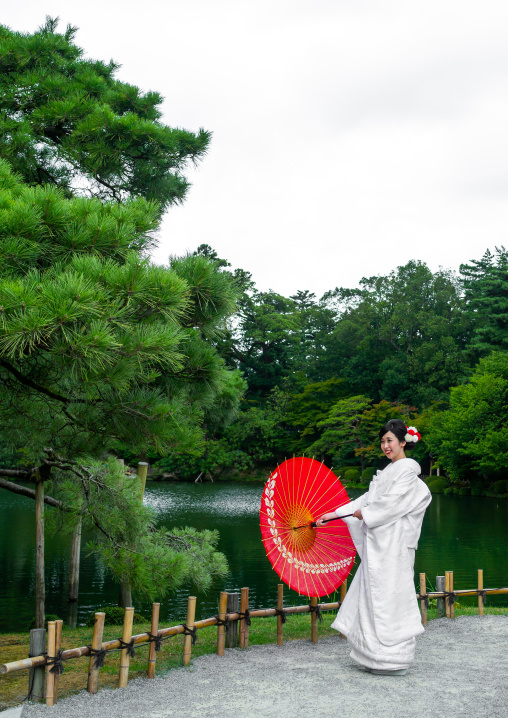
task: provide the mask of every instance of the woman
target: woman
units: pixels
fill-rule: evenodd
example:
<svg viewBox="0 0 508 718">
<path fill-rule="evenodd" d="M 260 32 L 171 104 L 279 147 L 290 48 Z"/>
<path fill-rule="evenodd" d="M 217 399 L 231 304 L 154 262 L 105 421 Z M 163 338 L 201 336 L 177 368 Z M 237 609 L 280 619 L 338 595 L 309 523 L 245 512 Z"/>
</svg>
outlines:
<svg viewBox="0 0 508 718">
<path fill-rule="evenodd" d="M 320 527 L 327 520 L 351 513 L 354 517 L 345 519 L 361 559 L 361 563 L 332 627 L 345 635 L 351 647 L 351 657 L 371 672 L 392 675 L 404 675 L 414 659 L 416 636 L 423 632 L 414 585 L 414 559 L 425 511 L 431 500 L 430 492 L 425 483 L 417 477 L 422 472 L 416 461 L 406 457 L 405 451 L 417 442 L 420 436 L 414 427 L 407 428 L 400 419 L 389 420 L 379 433 L 382 451 L 392 461 L 383 471 L 379 471 L 372 480 L 368 492 L 350 503 L 322 516 L 316 523 Z"/>
</svg>

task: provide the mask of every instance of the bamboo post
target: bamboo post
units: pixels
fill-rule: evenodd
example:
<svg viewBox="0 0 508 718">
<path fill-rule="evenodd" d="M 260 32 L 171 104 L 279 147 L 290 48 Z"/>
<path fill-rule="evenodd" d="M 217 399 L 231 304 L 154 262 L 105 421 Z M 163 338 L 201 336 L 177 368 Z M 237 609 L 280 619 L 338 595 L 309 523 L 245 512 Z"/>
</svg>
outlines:
<svg viewBox="0 0 508 718">
<path fill-rule="evenodd" d="M 156 646 L 154 641 L 152 640 L 149 648 L 148 671 L 148 678 L 155 679 L 156 650 Z M 158 633 L 159 621 L 160 603 L 152 603 L 152 610 L 151 631 L 152 636 L 157 636 Z"/>
<path fill-rule="evenodd" d="M 445 571 L 445 591 L 447 594 L 450 590 L 450 578 L 449 573 L 451 572 Z M 446 618 L 450 618 L 450 605 L 449 598 L 450 597 L 446 596 L 445 601 L 445 612 Z"/>
<path fill-rule="evenodd" d="M 29 675 L 29 687 L 27 699 L 33 702 L 39 702 L 44 700 L 44 666 L 30 668 Z M 43 627 L 39 629 L 32 629 L 30 632 L 30 644 L 29 657 L 41 656 L 45 652 L 46 646 L 46 631 Z"/>
<path fill-rule="evenodd" d="M 346 597 L 347 589 L 347 578 L 346 578 L 340 587 L 340 604 L 341 606 Z M 340 632 L 339 631 L 339 635 L 342 639 L 346 639 L 346 636 Z"/>
<path fill-rule="evenodd" d="M 55 621 L 56 626 L 55 627 L 55 655 L 56 657 L 61 650 L 62 646 L 62 638 L 63 620 L 60 619 Z M 54 687 L 53 691 L 54 697 L 54 704 L 56 704 L 58 700 L 58 688 L 60 673 L 57 671 L 54 678 Z"/>
<path fill-rule="evenodd" d="M 420 585 L 421 607 L 421 613 L 422 625 L 427 626 L 427 605 L 425 597 L 427 593 L 426 586 L 426 573 L 420 573 Z"/>
<path fill-rule="evenodd" d="M 196 596 L 188 596 L 188 602 L 186 624 L 187 628 L 194 629 L 195 620 Z M 186 666 L 190 664 L 192 645 L 192 636 L 188 634 L 184 636 L 183 659 L 183 665 Z"/>
<path fill-rule="evenodd" d="M 315 611 L 311 611 L 311 639 L 312 643 L 318 643 L 317 630 L 317 616 Z M 310 602 L 311 606 L 316 606 L 317 608 L 318 602 L 318 597 L 312 597 Z"/>
<path fill-rule="evenodd" d="M 143 500 L 146 483 L 148 467 L 148 462 L 139 462 L 137 468 L 137 476 L 139 480 L 140 484 L 140 488 L 141 502 L 143 502 Z"/>
<path fill-rule="evenodd" d="M 225 629 L 223 625 L 218 625 L 217 651 L 217 655 L 222 656 L 224 655 L 225 635 Z M 218 614 L 221 621 L 225 620 L 227 607 L 227 601 L 228 593 L 225 591 L 221 591 L 220 595 L 219 606 L 219 612 Z"/>
<path fill-rule="evenodd" d="M 283 641 L 283 626 L 282 615 L 278 614 L 277 617 L 277 645 L 282 647 Z M 278 584 L 277 609 L 282 612 L 283 606 L 283 594 L 284 584 Z"/>
<path fill-rule="evenodd" d="M 51 672 L 52 665 L 46 665 L 46 706 L 54 706 L 54 680 L 55 674 Z M 56 655 L 56 621 L 48 621 L 48 628 L 47 635 L 48 639 L 47 646 L 47 656 L 53 659 Z"/>
<path fill-rule="evenodd" d="M 479 616 L 484 616 L 484 603 L 483 596 L 478 593 L 478 608 Z M 483 590 L 484 586 L 483 581 L 483 569 L 478 569 L 478 590 Z"/>
<path fill-rule="evenodd" d="M 226 648 L 233 648 L 237 646 L 238 642 L 238 620 L 232 620 L 229 624 L 229 628 L 225 638 L 225 644 Z M 239 593 L 228 593 L 227 608 L 227 614 L 237 613 L 239 610 Z"/>
<path fill-rule="evenodd" d="M 239 640 L 239 648 L 246 648 L 248 645 L 248 626 L 244 618 L 240 621 Z M 240 607 L 240 612 L 244 614 L 248 610 L 249 596 L 249 591 L 248 587 L 241 588 Z"/>
<path fill-rule="evenodd" d="M 441 618 L 445 617 L 446 613 L 446 603 L 445 598 L 439 597 L 437 599 L 437 618 Z M 446 581 L 445 576 L 436 576 L 436 592 L 446 592 Z"/>
<path fill-rule="evenodd" d="M 127 649 L 123 648 L 121 651 L 119 678 L 118 687 L 126 687 L 128 682 L 129 664 L 130 658 Z M 129 643 L 132 636 L 132 628 L 134 611 L 134 607 L 127 607 L 125 610 L 123 630 L 122 641 L 125 643 Z"/>
<path fill-rule="evenodd" d="M 91 646 L 95 651 L 101 649 L 102 645 L 105 617 L 105 613 L 101 612 L 97 612 L 95 615 L 94 625 Z M 96 694 L 98 689 L 99 668 L 95 668 L 96 660 L 95 655 L 90 655 L 88 676 L 87 687 L 87 691 L 91 694 Z"/>
</svg>

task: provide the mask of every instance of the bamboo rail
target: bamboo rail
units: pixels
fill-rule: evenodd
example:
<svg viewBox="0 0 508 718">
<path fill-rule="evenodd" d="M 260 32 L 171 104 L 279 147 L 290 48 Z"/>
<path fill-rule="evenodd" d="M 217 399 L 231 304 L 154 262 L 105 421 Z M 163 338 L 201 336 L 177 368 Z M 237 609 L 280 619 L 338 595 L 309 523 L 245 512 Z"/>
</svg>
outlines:
<svg viewBox="0 0 508 718">
<path fill-rule="evenodd" d="M 113 650 L 121 650 L 119 678 L 119 687 L 126 687 L 128 680 L 130 651 L 139 644 L 149 645 L 148 676 L 153 678 L 155 674 L 155 653 L 161 641 L 172 636 L 184 634 L 182 663 L 186 666 L 190 664 L 192 645 L 196 631 L 206 627 L 217 625 L 217 655 L 224 655 L 226 632 L 230 622 L 239 622 L 238 643 L 240 647 L 248 647 L 249 619 L 277 616 L 277 645 L 282 645 L 284 619 L 286 615 L 311 613 L 311 642 L 316 643 L 318 639 L 317 625 L 320 612 L 338 609 L 345 597 L 347 588 L 345 581 L 340 590 L 341 601 L 319 604 L 317 598 L 311 598 L 309 604 L 283 608 L 283 584 L 278 585 L 277 608 L 249 609 L 249 588 L 242 588 L 239 611 L 227 612 L 228 592 L 220 592 L 219 615 L 195 621 L 196 597 L 189 597 L 186 623 L 159 629 L 159 603 L 153 603 L 151 631 L 132 636 L 133 607 L 125 609 L 124 627 L 121 639 L 102 641 L 105 613 L 96 613 L 91 646 L 83 646 L 61 651 L 62 621 L 48 621 L 47 645 L 46 654 L 32 657 L 0 665 L 0 674 L 4 675 L 21 670 L 45 666 L 46 676 L 46 704 L 52 707 L 58 700 L 58 678 L 64 661 L 90 655 L 87 690 L 91 693 L 97 692 L 101 662 L 96 659 Z M 416 595 L 421 604 L 422 622 L 426 626 L 428 599 L 444 598 L 448 617 L 453 618 L 455 597 L 478 596 L 478 613 L 483 616 L 483 603 L 486 595 L 508 594 L 508 588 L 483 589 L 483 571 L 478 569 L 478 589 L 453 590 L 453 572 L 447 570 L 445 591 L 427 591 L 425 573 L 420 574 L 420 593 Z"/>
</svg>

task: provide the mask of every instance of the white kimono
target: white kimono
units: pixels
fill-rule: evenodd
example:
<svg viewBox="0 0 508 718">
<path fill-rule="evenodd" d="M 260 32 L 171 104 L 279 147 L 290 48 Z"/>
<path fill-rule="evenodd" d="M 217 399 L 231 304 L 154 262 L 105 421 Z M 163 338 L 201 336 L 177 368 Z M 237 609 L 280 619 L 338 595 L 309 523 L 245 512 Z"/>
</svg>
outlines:
<svg viewBox="0 0 508 718">
<path fill-rule="evenodd" d="M 362 509 L 363 521 L 352 517 L 345 520 L 361 559 L 361 563 L 332 627 L 345 635 L 352 649 L 350 655 L 357 662 L 371 669 L 394 670 L 407 668 L 414 659 L 416 636 L 424 632 L 417 602 L 414 581 L 414 558 L 425 511 L 431 500 L 431 494 L 425 483 L 417 477 L 421 472 L 420 466 L 413 459 L 405 458 L 389 464 L 372 479 L 368 492 L 357 499 L 337 509 L 338 516 Z"/>
</svg>

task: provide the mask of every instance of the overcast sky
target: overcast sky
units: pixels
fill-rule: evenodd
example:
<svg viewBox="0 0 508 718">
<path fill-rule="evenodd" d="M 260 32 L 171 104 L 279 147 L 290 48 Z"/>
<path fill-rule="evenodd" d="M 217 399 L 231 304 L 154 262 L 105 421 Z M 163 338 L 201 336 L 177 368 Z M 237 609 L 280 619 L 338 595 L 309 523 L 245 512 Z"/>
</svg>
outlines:
<svg viewBox="0 0 508 718">
<path fill-rule="evenodd" d="M 440 266 L 455 268 L 496 245 L 508 245 L 506 234 L 508 199 L 508 3 L 498 0 L 372 0 L 146 0 L 142 2 L 95 0 L 23 0 L 3 5 L 0 22 L 16 30 L 34 32 L 48 14 L 80 28 L 75 41 L 92 57 L 122 63 L 118 78 L 164 95 L 164 122 L 195 131 L 201 127 L 214 132 L 210 151 L 196 171 L 187 172 L 193 184 L 185 203 L 166 214 L 154 260 L 166 264 L 169 255 L 183 253 L 207 242 L 234 265 L 251 271 L 260 290 L 270 288 L 287 295 L 308 288 L 319 296 L 336 286 L 356 286 L 361 277 L 385 273 L 413 258 L 426 261 L 433 271 Z"/>
</svg>

